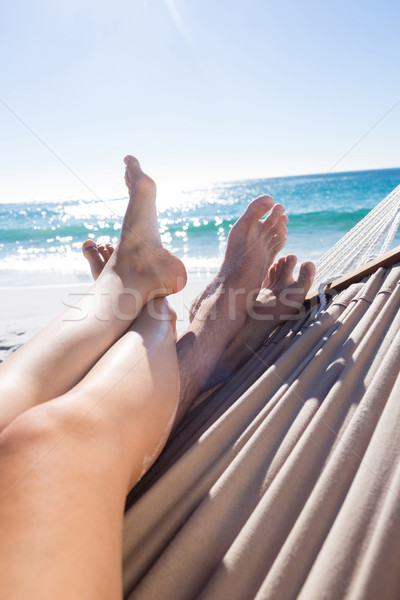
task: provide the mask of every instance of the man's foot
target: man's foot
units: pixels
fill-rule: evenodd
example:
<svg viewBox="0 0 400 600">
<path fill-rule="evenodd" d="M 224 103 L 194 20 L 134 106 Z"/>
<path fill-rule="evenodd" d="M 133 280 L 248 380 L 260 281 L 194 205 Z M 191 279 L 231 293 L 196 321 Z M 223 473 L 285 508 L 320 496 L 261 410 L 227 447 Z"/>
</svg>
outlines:
<svg viewBox="0 0 400 600">
<path fill-rule="evenodd" d="M 289 319 L 294 319 L 301 315 L 304 300 L 312 284 L 315 273 L 315 265 L 311 262 L 306 262 L 301 265 L 297 281 L 292 275 L 297 262 L 297 257 L 293 254 L 279 259 L 279 261 L 270 267 L 253 307 L 247 315 L 245 322 L 225 351 L 219 364 L 213 373 L 211 386 L 225 378 L 251 357 L 259 347 L 280 324 Z M 104 246 L 96 244 L 91 240 L 87 240 L 82 247 L 84 255 L 89 261 L 94 279 L 98 276 L 114 249 L 109 243 Z M 192 306 L 191 312 L 192 318 L 196 315 Z M 88 253 L 85 246 L 91 251 Z"/>
<path fill-rule="evenodd" d="M 286 241 L 286 224 L 288 220 L 281 205 L 274 205 L 272 198 L 268 196 L 261 196 L 250 203 L 247 209 L 234 226 L 229 235 L 224 261 L 218 274 L 195 304 L 192 321 L 187 331 L 177 342 L 177 349 L 180 374 L 180 400 L 175 423 L 179 422 L 201 390 L 206 388 L 210 376 L 230 342 L 245 323 L 248 307 L 252 306 L 260 290 L 260 286 L 279 251 L 283 248 Z M 260 219 L 269 211 L 271 212 L 265 220 Z"/>
<path fill-rule="evenodd" d="M 217 276 L 206 288 L 199 298 L 195 300 L 190 310 L 192 320 L 198 314 L 203 302 L 215 294 L 220 286 L 224 286 L 224 292 L 231 292 L 230 299 L 233 303 L 238 290 L 241 296 L 250 291 L 254 299 L 259 291 L 259 283 L 265 277 L 265 272 L 286 242 L 286 226 L 288 219 L 284 213 L 284 209 L 280 204 L 274 205 L 270 196 L 261 196 L 249 204 L 246 211 L 233 227 L 229 235 L 225 258 Z M 98 277 L 114 251 L 113 247 L 108 244 L 104 247 L 88 239 L 82 246 L 83 255 L 89 262 L 94 280 Z M 272 211 L 265 221 L 259 220 L 272 206 Z M 227 289 L 227 280 L 233 286 Z M 231 315 L 236 311 L 231 310 Z"/>
<path fill-rule="evenodd" d="M 204 301 L 216 292 L 221 283 L 226 284 L 227 280 L 233 278 L 231 285 L 231 290 L 249 289 L 248 284 L 253 287 L 256 297 L 260 285 L 279 251 L 283 249 L 286 242 L 286 225 L 289 219 L 284 212 L 284 207 L 279 204 L 274 205 L 273 199 L 266 195 L 252 201 L 245 212 L 234 225 L 228 236 L 227 247 L 224 260 L 218 273 L 213 280 L 193 303 L 190 310 L 190 322 L 197 315 Z M 272 211 L 264 221 L 259 220 L 270 210 Z"/>
<path fill-rule="evenodd" d="M 257 246 L 261 251 L 261 258 L 265 258 L 266 263 L 251 264 L 251 270 L 258 270 L 260 274 L 260 281 L 277 254 L 283 248 L 286 241 L 286 226 L 288 219 L 281 204 L 273 205 L 272 197 L 262 196 L 251 202 L 243 216 L 236 222 L 229 235 L 225 259 L 217 275 L 212 282 L 208 285 L 199 298 L 195 300 L 190 310 L 191 314 L 191 321 L 198 311 L 203 301 L 214 293 L 230 272 L 235 272 L 238 262 L 253 263 L 253 247 Z M 92 240 L 88 240 L 83 243 L 82 248 L 83 255 L 89 262 L 93 278 L 97 279 L 115 249 L 109 244 L 104 245 L 97 244 Z M 270 215 L 263 221 L 258 220 L 272 207 L 273 208 Z M 131 190 L 130 180 L 126 174 L 127 188 Z"/>
<path fill-rule="evenodd" d="M 297 257 L 293 254 L 279 259 L 269 270 L 263 282 L 261 289 L 253 306 L 247 315 L 245 323 L 226 349 L 219 363 L 213 372 L 208 382 L 209 387 L 222 381 L 231 375 L 236 369 L 247 361 L 278 326 L 287 320 L 301 316 L 305 298 L 313 282 L 315 274 L 315 265 L 311 262 L 302 263 L 297 280 L 294 279 L 293 272 L 297 262 Z"/>
<path fill-rule="evenodd" d="M 288 220 L 281 205 L 275 205 L 269 196 L 263 196 L 250 203 L 243 216 L 239 219 L 230 232 L 224 261 L 218 274 L 192 309 L 194 318 L 190 327 L 178 342 L 177 347 L 181 380 L 181 389 L 180 404 L 177 419 L 179 421 L 201 389 L 205 389 L 207 381 L 223 353 L 245 323 L 249 306 L 253 307 L 255 299 L 259 295 L 261 282 L 265 281 L 267 271 L 286 242 L 286 225 Z M 278 296 L 279 284 L 290 279 L 287 273 L 285 277 L 280 275 L 270 286 Z M 276 270 L 272 269 L 268 276 L 271 280 Z M 260 219 L 270 210 L 269 216 L 264 220 Z"/>
<path fill-rule="evenodd" d="M 104 277 L 111 270 L 119 276 L 125 288 L 136 287 L 130 283 L 134 273 L 136 283 L 139 276 L 143 283 L 143 287 L 148 293 L 144 299 L 144 303 L 151 297 L 162 297 L 180 290 L 186 285 L 187 278 L 186 269 L 181 261 L 162 246 L 157 220 L 155 204 L 156 192 L 156 186 L 152 179 L 143 173 L 136 158 L 128 155 L 124 160 L 126 167 L 125 178 L 129 185 L 130 198 L 123 222 L 119 241 L 113 253 L 106 259 L 106 250 L 97 252 L 85 242 L 84 253 L 94 271 L 94 277 Z M 100 256 L 105 264 L 101 270 Z"/>
</svg>

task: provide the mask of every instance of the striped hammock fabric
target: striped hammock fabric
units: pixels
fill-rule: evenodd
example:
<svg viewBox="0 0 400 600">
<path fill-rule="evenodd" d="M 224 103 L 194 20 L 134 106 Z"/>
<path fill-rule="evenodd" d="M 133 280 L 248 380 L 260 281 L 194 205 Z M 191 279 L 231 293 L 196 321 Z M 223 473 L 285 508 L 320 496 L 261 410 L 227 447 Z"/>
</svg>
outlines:
<svg viewBox="0 0 400 600">
<path fill-rule="evenodd" d="M 393 600 L 400 597 L 400 456 L 400 263 L 389 269 L 380 269 L 361 283 L 354 284 L 333 298 L 316 319 L 311 309 L 299 319 L 286 322 L 255 354 L 253 358 L 225 384 L 196 406 L 186 417 L 155 465 L 128 497 L 124 526 L 124 598 L 131 600 L 217 600 L 366 599 Z"/>
</svg>

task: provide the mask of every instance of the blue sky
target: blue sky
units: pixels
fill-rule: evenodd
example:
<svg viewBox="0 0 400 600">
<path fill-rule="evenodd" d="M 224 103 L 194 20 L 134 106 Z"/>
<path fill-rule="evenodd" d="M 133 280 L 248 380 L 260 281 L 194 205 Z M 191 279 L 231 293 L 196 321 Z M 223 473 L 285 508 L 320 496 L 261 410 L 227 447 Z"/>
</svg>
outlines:
<svg viewBox="0 0 400 600">
<path fill-rule="evenodd" d="M 400 47 L 398 39 L 400 12 L 398 2 L 389 0 L 375 1 L 213 0 L 38 0 L 3 0 L 0 6 L 0 51 L 1 61 L 0 110 L 0 201 L 91 198 L 96 194 L 103 199 L 124 196 L 122 156 L 127 153 L 136 154 L 149 174 L 162 184 L 189 187 L 206 181 L 400 166 Z M 38 138 L 65 162 L 59 161 Z"/>
</svg>

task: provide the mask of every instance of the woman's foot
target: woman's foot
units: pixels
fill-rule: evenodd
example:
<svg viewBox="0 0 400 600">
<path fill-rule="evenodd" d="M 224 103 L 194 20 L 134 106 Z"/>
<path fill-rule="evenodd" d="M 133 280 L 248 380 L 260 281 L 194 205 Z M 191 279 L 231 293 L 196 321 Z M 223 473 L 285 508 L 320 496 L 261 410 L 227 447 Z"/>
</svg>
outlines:
<svg viewBox="0 0 400 600">
<path fill-rule="evenodd" d="M 66 310 L 1 365 L 0 430 L 4 428 L 23 412 L 36 405 L 57 397 L 72 389 L 123 334 L 150 300 L 179 291 L 186 284 L 186 271 L 182 261 L 163 248 L 158 228 L 155 207 L 155 183 L 143 173 L 137 160 L 128 156 L 125 160 L 127 178 L 130 188 L 130 197 L 123 223 L 120 240 L 114 252 L 108 257 L 109 250 L 99 248 L 96 255 L 90 242 L 84 245 L 85 256 L 94 256 L 90 261 L 97 279 L 94 285 L 76 301 L 68 305 Z M 101 255 L 105 265 L 100 272 L 101 265 L 96 259 Z M 22 371 L 25 377 L 20 377 Z"/>
<path fill-rule="evenodd" d="M 129 202 L 123 222 L 119 241 L 113 253 L 106 260 L 106 250 L 96 252 L 85 243 L 84 253 L 94 271 L 94 276 L 103 278 L 111 270 L 119 276 L 125 288 L 137 289 L 137 278 L 142 279 L 142 288 L 148 292 L 143 299 L 144 304 L 151 297 L 163 297 L 169 294 L 177 292 L 183 288 L 187 280 L 186 269 L 181 261 L 162 246 L 158 225 L 155 205 L 156 187 L 152 179 L 143 173 L 136 158 L 128 155 L 124 160 L 126 167 L 125 176 L 130 194 Z M 100 256 L 105 263 L 104 268 L 100 271 Z M 133 285 L 133 274 L 135 281 Z"/>
<path fill-rule="evenodd" d="M 289 319 L 297 318 L 301 312 L 304 300 L 312 284 L 315 273 L 315 265 L 311 262 L 306 262 L 301 265 L 298 278 L 294 279 L 293 272 L 297 262 L 297 257 L 293 254 L 279 259 L 279 261 L 270 267 L 254 304 L 247 315 L 245 323 L 228 346 L 214 374 L 216 379 L 230 375 L 235 368 L 244 363 L 282 322 Z M 107 243 L 104 253 L 103 247 L 89 240 L 82 245 L 84 255 L 89 261 L 94 279 L 98 276 L 113 251 L 113 247 Z M 192 320 L 195 315 L 195 310 L 191 307 Z M 86 245 L 90 250 L 89 254 L 86 250 Z M 208 295 L 203 291 L 204 297 Z"/>
<path fill-rule="evenodd" d="M 200 319 L 199 312 L 204 302 L 209 298 L 216 300 L 214 296 L 219 287 L 223 287 L 232 305 L 238 295 L 243 296 L 244 291 L 250 291 L 251 299 L 245 298 L 245 304 L 253 311 L 253 301 L 258 293 L 257 304 L 261 307 L 270 306 L 277 293 L 278 287 L 270 281 L 270 285 L 275 291 L 275 295 L 271 290 L 267 290 L 267 279 L 272 277 L 272 273 L 276 272 L 276 265 L 265 275 L 267 269 L 286 242 L 286 225 L 288 220 L 281 205 L 274 205 L 272 199 L 268 196 L 262 196 L 253 201 L 232 229 L 229 236 L 225 258 L 217 276 L 206 288 L 199 298 L 195 300 L 190 310 L 192 321 L 196 315 Z M 82 246 L 83 254 L 88 261 L 94 278 L 98 277 L 115 249 L 110 245 L 102 246 L 88 239 Z M 229 307 L 229 317 L 235 317 L 236 312 L 233 305 Z M 259 219 L 272 207 L 270 215 L 263 221 Z M 255 320 L 247 314 L 246 327 Z M 259 294 L 259 282 L 265 277 L 262 289 Z M 279 281 L 287 280 L 282 276 Z M 250 288 L 246 280 L 251 281 Z M 257 320 L 256 327 L 260 329 Z M 280 259 L 279 264 L 285 259 Z M 230 285 L 228 290 L 227 281 Z M 242 286 L 247 283 L 247 287 Z"/>
<path fill-rule="evenodd" d="M 100 245 L 102 244 L 97 244 L 92 240 L 89 239 L 84 242 L 82 246 L 82 250 L 84 257 L 88 260 L 91 270 L 92 276 L 95 281 L 99 276 L 114 250 L 114 248 L 110 244 Z"/>
<path fill-rule="evenodd" d="M 286 225 L 288 220 L 281 205 L 275 205 L 269 196 L 262 196 L 252 202 L 230 232 L 224 261 L 217 275 L 192 307 L 192 324 L 177 344 L 181 383 L 180 404 L 177 419 L 178 423 L 201 389 L 206 389 L 212 371 L 213 383 L 221 382 L 231 370 L 245 360 L 246 343 L 250 340 L 258 346 L 263 341 L 270 330 L 275 328 L 282 308 L 279 302 L 285 289 L 290 289 L 292 305 L 287 309 L 293 311 L 293 301 L 297 299 L 302 304 L 309 280 L 313 276 L 308 267 L 303 267 L 302 276 L 297 282 L 298 286 L 304 284 L 304 294 L 294 289 L 296 283 L 292 276 L 296 257 L 289 257 L 286 267 L 285 258 L 272 267 L 273 261 L 286 242 Z M 249 309 L 263 312 L 268 305 L 270 309 L 272 321 L 258 321 L 252 313 L 248 314 Z M 93 271 L 103 266 L 93 247 L 92 254 L 87 256 Z M 269 216 L 264 220 L 260 219 L 270 210 Z M 222 354 L 228 351 L 227 360 Z M 261 281 L 263 286 L 260 292 Z"/>
<path fill-rule="evenodd" d="M 217 289 L 221 282 L 225 280 L 230 273 L 234 274 L 237 270 L 238 263 L 242 263 L 242 270 L 246 270 L 243 265 L 249 264 L 251 274 L 257 269 L 261 281 L 265 275 L 266 271 L 286 242 L 286 226 L 288 219 L 284 212 L 283 205 L 274 205 L 271 196 L 261 196 L 249 204 L 246 211 L 233 227 L 229 235 L 225 258 L 217 275 L 212 282 L 208 285 L 199 298 L 195 300 L 190 310 L 192 320 L 205 299 L 212 295 Z M 97 244 L 92 240 L 88 240 L 83 243 L 82 248 L 83 255 L 89 262 L 93 278 L 97 279 L 113 253 L 114 249 L 109 243 L 104 246 Z M 258 220 L 272 207 L 271 214 L 263 221 Z M 128 189 L 131 190 L 130 179 L 127 180 Z M 255 252 L 256 246 L 261 250 L 261 252 Z M 259 286 L 256 286 L 258 292 Z"/>
</svg>

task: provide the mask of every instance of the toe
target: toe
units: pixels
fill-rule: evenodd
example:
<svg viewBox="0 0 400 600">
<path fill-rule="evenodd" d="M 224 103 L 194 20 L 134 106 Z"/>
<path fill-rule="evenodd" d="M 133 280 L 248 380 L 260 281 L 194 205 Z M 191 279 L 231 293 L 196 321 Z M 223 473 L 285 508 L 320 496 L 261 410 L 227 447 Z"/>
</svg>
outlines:
<svg viewBox="0 0 400 600">
<path fill-rule="evenodd" d="M 104 263 L 99 253 L 97 246 L 93 240 L 86 240 L 82 246 L 82 251 L 84 256 L 88 261 L 90 265 L 91 271 L 94 279 L 97 279 L 101 272 L 104 266 Z"/>
<path fill-rule="evenodd" d="M 297 256 L 293 254 L 288 254 L 285 258 L 285 267 L 288 272 L 290 272 L 290 275 L 293 275 L 293 272 L 295 267 L 297 263 Z"/>
<path fill-rule="evenodd" d="M 298 285 L 303 289 L 305 294 L 307 294 L 314 280 L 315 274 L 315 267 L 314 263 L 308 261 L 301 264 L 298 279 Z"/>
<path fill-rule="evenodd" d="M 97 246 L 96 244 L 93 240 L 89 239 L 82 244 L 82 251 L 85 257 L 89 260 L 89 257 L 97 254 Z"/>
<path fill-rule="evenodd" d="M 278 229 L 285 226 L 287 222 L 287 219 L 283 205 L 279 204 L 275 204 L 272 209 L 270 215 L 265 219 L 264 224 L 265 233 L 269 234 L 273 229 Z"/>
<path fill-rule="evenodd" d="M 281 216 L 280 220 L 286 227 L 287 223 L 288 225 L 289 219 L 286 213 Z"/>
<path fill-rule="evenodd" d="M 278 232 L 274 234 L 271 240 L 272 247 L 274 248 L 279 245 L 279 247 L 282 243 L 285 244 L 287 239 L 287 229 L 286 227 L 282 227 L 282 228 L 278 230 Z"/>
<path fill-rule="evenodd" d="M 130 194 L 132 192 L 132 188 L 139 189 L 144 192 L 155 196 L 156 188 L 155 182 L 147 175 L 142 171 L 139 161 L 134 157 L 128 154 L 124 160 L 126 167 L 125 176 L 125 180 L 127 184 Z"/>
<path fill-rule="evenodd" d="M 286 226 L 288 222 L 288 218 L 286 214 L 281 214 L 273 225 L 272 221 L 267 222 L 268 219 L 265 220 L 265 231 L 266 235 L 271 236 L 278 234 L 283 230 L 287 231 Z"/>
<path fill-rule="evenodd" d="M 284 266 L 285 262 L 285 258 L 283 257 L 282 257 L 278 260 L 277 264 L 276 273 L 276 282 L 279 283 L 281 279 L 282 273 Z"/>
<path fill-rule="evenodd" d="M 275 285 L 277 277 L 277 263 L 273 263 L 275 264 L 271 267 L 270 280 L 270 284 L 271 286 Z"/>
<path fill-rule="evenodd" d="M 283 260 L 281 275 L 281 279 L 280 283 L 283 288 L 288 287 L 294 280 L 293 276 L 293 272 L 297 262 L 297 257 L 292 254 L 288 254 Z"/>
<path fill-rule="evenodd" d="M 267 212 L 271 210 L 274 205 L 274 201 L 272 197 L 268 195 L 262 195 L 250 202 L 246 210 L 241 218 L 245 220 L 258 220 L 262 218 Z"/>
<path fill-rule="evenodd" d="M 262 288 L 270 288 L 274 286 L 276 277 L 276 269 L 277 265 L 275 262 L 269 269 L 262 283 Z"/>
<path fill-rule="evenodd" d="M 124 162 L 126 166 L 125 175 L 125 179 L 128 189 L 131 195 L 133 190 L 137 189 L 140 183 L 140 187 L 143 187 L 143 185 L 148 188 L 151 187 L 151 188 L 155 187 L 154 182 L 148 176 L 144 174 L 141 168 L 139 161 L 134 157 L 129 155 L 124 158 Z"/>
<path fill-rule="evenodd" d="M 114 251 L 114 248 L 111 244 L 107 243 L 106 246 L 107 250 L 108 249 L 110 256 L 112 255 Z"/>
<path fill-rule="evenodd" d="M 107 262 L 110 257 L 110 253 L 107 247 L 103 246 L 102 246 L 98 248 L 98 250 L 105 263 Z"/>
<path fill-rule="evenodd" d="M 130 155 L 126 155 L 124 159 L 124 163 L 125 163 L 127 169 L 131 172 L 141 172 L 141 169 L 139 161 L 134 157 Z"/>
</svg>

